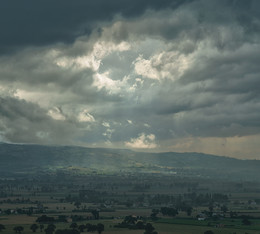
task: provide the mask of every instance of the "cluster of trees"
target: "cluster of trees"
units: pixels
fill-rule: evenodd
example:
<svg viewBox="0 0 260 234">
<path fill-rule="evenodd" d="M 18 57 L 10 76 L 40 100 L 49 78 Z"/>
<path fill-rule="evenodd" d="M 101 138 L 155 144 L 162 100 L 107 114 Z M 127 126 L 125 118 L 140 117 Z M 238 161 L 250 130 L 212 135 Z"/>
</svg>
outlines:
<svg viewBox="0 0 260 234">
<path fill-rule="evenodd" d="M 205 205 L 216 202 L 222 203 L 224 202 L 228 202 L 229 199 L 227 195 L 225 194 L 218 193 L 208 194 L 210 193 L 202 194 L 198 194 L 194 192 L 195 193 L 192 193 L 184 194 L 184 199 L 192 201 L 193 204 L 196 205 Z"/>
<path fill-rule="evenodd" d="M 103 197 L 107 196 L 108 195 L 106 191 L 101 192 L 94 190 L 79 190 L 79 192 L 78 196 L 73 196 L 70 194 L 67 195 L 63 201 L 66 202 L 72 202 L 78 204 L 80 204 L 77 206 L 76 206 L 78 209 L 81 203 L 85 202 L 92 203 L 99 203 L 103 201 Z"/>
<path fill-rule="evenodd" d="M 57 230 L 56 230 L 55 234 L 79 234 L 81 233 L 77 230 L 73 229 L 59 229 Z"/>
<path fill-rule="evenodd" d="M 41 232 L 43 230 L 44 226 L 42 225 L 38 226 L 37 224 L 32 224 L 30 227 L 30 228 L 33 232 L 37 232 L 35 231 L 40 228 Z M 20 233 L 25 229 L 21 226 L 16 226 L 12 229 L 16 232 L 14 233 Z M 2 224 L 0 224 L 0 232 L 5 229 L 5 226 Z"/>
<path fill-rule="evenodd" d="M 176 202 L 176 197 L 172 195 L 162 194 L 158 194 L 152 197 L 148 197 L 148 201 L 150 205 L 154 205 L 171 204 L 175 204 Z"/>
<path fill-rule="evenodd" d="M 5 229 L 5 226 L 2 224 L 0 224 L 0 232 Z"/>
<path fill-rule="evenodd" d="M 145 225 L 145 229 L 144 227 L 145 231 L 144 234 L 158 234 L 158 232 L 153 230 L 155 230 L 155 228 L 151 225 L 153 224 L 148 223 Z"/>
<path fill-rule="evenodd" d="M 41 232 L 44 228 L 44 226 L 42 225 L 38 226 L 37 224 L 32 224 L 30 227 L 30 228 L 33 232 L 37 232 L 35 231 L 40 228 Z M 12 229 L 16 232 L 14 233 L 20 233 L 18 234 L 22 233 L 23 229 L 24 231 L 24 227 L 22 226 L 16 226 Z M 0 232 L 5 229 L 5 226 L 1 224 L 0 225 Z"/>
<path fill-rule="evenodd" d="M 34 202 L 31 202 L 30 198 L 27 199 L 23 198 L 19 199 L 21 198 L 17 198 L 12 200 L 9 198 L 5 200 L 1 200 L 0 203 L 1 204 L 7 203 L 10 204 L 31 204 Z"/>
<path fill-rule="evenodd" d="M 222 203 L 227 203 L 229 199 L 227 195 L 225 194 L 218 193 L 210 194 L 209 193 L 203 194 L 198 194 L 194 192 L 182 195 L 177 196 L 166 194 L 157 194 L 153 196 L 145 196 L 144 194 L 141 200 L 139 195 L 139 197 L 137 197 L 137 201 L 142 201 L 146 200 L 151 206 L 156 205 L 166 205 L 168 204 L 173 205 L 177 208 L 183 204 L 185 203 L 190 205 L 191 206 L 195 205 L 198 206 L 211 204 L 215 202 Z"/>
<path fill-rule="evenodd" d="M 72 222 L 78 222 L 87 220 L 88 219 L 80 215 L 71 215 L 70 217 L 72 220 Z"/>
<path fill-rule="evenodd" d="M 205 234 L 215 234 L 212 232 L 214 231 L 208 230 L 203 233 Z"/>
<path fill-rule="evenodd" d="M 45 230 L 44 228 L 45 234 L 53 234 L 56 228 L 57 227 L 53 224 L 49 224 Z"/>
<path fill-rule="evenodd" d="M 63 222 L 67 223 L 68 222 L 67 220 L 68 216 L 64 215 L 59 215 L 58 218 L 51 217 L 46 215 L 39 216 L 36 220 L 37 223 L 50 223 L 59 222 Z M 92 216 L 86 218 L 80 215 L 71 215 L 70 217 L 72 220 L 72 222 L 76 222 L 83 221 L 90 219 L 98 220 L 99 218 L 99 211 L 97 210 L 91 210 Z"/>
<path fill-rule="evenodd" d="M 173 217 L 177 215 L 178 214 L 178 210 L 175 208 L 165 207 L 161 207 L 160 212 L 163 214 L 161 215 L 167 216 L 171 216 Z"/>
<path fill-rule="evenodd" d="M 155 229 L 152 225 L 151 223 L 145 223 L 144 221 L 140 220 L 139 221 L 137 217 L 130 215 L 128 216 L 126 216 L 123 221 L 119 224 L 115 225 L 115 227 L 123 228 L 134 229 L 141 229 L 145 230 L 144 234 L 157 234 L 157 232 L 153 230 Z M 143 218 L 141 217 L 140 217 L 141 219 Z"/>
<path fill-rule="evenodd" d="M 12 229 L 16 232 L 14 233 L 19 233 L 19 234 L 25 229 L 21 226 L 16 226 Z"/>
<path fill-rule="evenodd" d="M 99 223 L 96 225 L 88 223 L 86 225 L 80 224 L 82 225 L 77 225 L 77 223 L 73 223 L 69 226 L 74 230 L 79 230 L 79 232 L 84 232 L 86 230 L 88 232 L 93 232 L 97 231 L 100 234 L 104 231 L 104 225 L 101 223 Z"/>
<path fill-rule="evenodd" d="M 177 208 L 173 207 L 162 207 L 159 209 L 153 209 L 151 215 L 152 220 L 156 220 L 157 219 L 157 215 L 160 213 L 164 216 L 169 216 L 173 217 L 177 215 L 179 212 L 180 211 L 184 211 L 188 213 L 186 214 L 190 216 L 193 208 L 190 206 L 185 205 L 187 204 L 183 204 L 183 206 Z"/>
<path fill-rule="evenodd" d="M 42 233 L 43 229 L 45 233 L 46 234 L 56 234 L 80 234 L 80 233 L 85 231 L 86 230 L 88 232 L 97 232 L 100 234 L 104 231 L 104 226 L 102 223 L 98 223 L 97 225 L 87 223 L 86 225 L 77 225 L 77 223 L 72 223 L 70 226 L 71 229 L 57 229 L 56 231 L 56 226 L 53 224 L 48 224 L 48 225 L 44 230 L 44 225 L 42 223 L 41 225 L 33 224 L 29 228 L 33 231 L 31 232 L 36 232 L 39 228 Z M 24 231 L 24 227 L 22 226 L 15 226 L 13 229 L 15 232 L 16 233 L 20 234 Z M 6 229 L 4 225 L 0 224 L 0 232 Z"/>
<path fill-rule="evenodd" d="M 143 221 L 140 221 L 137 223 L 138 220 L 137 217 L 130 215 L 128 216 L 126 216 L 123 221 L 119 224 L 115 225 L 115 227 L 123 228 L 136 229 L 143 229 Z"/>
<path fill-rule="evenodd" d="M 56 218 L 45 215 L 43 215 L 39 217 L 36 219 L 36 222 L 41 223 L 51 223 L 55 221 L 55 219 Z"/>
</svg>

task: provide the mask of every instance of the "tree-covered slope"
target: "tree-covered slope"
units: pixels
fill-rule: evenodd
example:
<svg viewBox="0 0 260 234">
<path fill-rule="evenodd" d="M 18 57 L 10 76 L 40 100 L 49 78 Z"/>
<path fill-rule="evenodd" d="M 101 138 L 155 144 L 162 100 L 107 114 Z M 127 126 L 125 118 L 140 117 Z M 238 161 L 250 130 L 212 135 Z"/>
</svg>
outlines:
<svg viewBox="0 0 260 234">
<path fill-rule="evenodd" d="M 38 145 L 8 144 L 2 143 L 0 146 L 0 173 L 8 173 L 29 172 L 35 170 L 41 171 L 46 170 L 73 167 L 91 168 L 99 170 L 114 171 L 148 172 L 165 173 L 174 173 L 183 176 L 205 176 L 235 179 L 260 179 L 260 161 L 256 160 L 240 160 L 232 158 L 198 153 L 177 153 L 173 152 L 161 153 L 144 153 L 128 150 L 78 147 L 70 146 L 44 146 Z"/>
</svg>

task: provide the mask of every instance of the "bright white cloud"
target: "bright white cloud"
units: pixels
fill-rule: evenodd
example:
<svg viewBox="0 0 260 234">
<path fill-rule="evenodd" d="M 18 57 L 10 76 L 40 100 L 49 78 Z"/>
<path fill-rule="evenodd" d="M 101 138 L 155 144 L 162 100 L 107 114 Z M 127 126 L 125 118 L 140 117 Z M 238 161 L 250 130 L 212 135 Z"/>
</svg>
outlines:
<svg viewBox="0 0 260 234">
<path fill-rule="evenodd" d="M 60 67 L 65 68 L 75 68 L 82 69 L 89 68 L 95 71 L 97 71 L 98 70 L 102 60 L 98 59 L 92 55 L 88 55 L 90 56 L 82 56 L 75 58 L 63 57 L 56 59 L 55 63 Z"/>
<path fill-rule="evenodd" d="M 112 135 L 115 131 L 115 129 L 113 129 L 107 128 L 106 130 L 102 135 L 110 139 L 111 139 Z"/>
<path fill-rule="evenodd" d="M 53 108 L 49 110 L 47 114 L 52 118 L 56 120 L 65 120 L 66 118 L 62 112 L 60 108 L 56 107 L 53 107 Z"/>
<path fill-rule="evenodd" d="M 102 125 L 107 128 L 110 128 L 110 124 L 107 122 L 103 122 Z"/>
<path fill-rule="evenodd" d="M 149 124 L 145 123 L 144 125 L 146 128 L 150 128 L 151 126 Z"/>
<path fill-rule="evenodd" d="M 134 138 L 130 138 L 132 139 L 128 142 L 125 142 L 125 144 L 127 147 L 139 149 L 152 149 L 157 147 L 157 144 L 155 142 L 155 135 L 153 134 L 145 135 L 147 134 L 143 133 L 138 136 L 140 137 Z"/>
<path fill-rule="evenodd" d="M 30 91 L 21 89 L 17 89 L 14 94 L 14 96 L 22 100 L 25 100 L 29 102 L 36 103 L 41 106 L 47 108 L 51 105 L 52 102 L 56 103 L 55 102 L 55 100 L 62 98 L 60 94 L 58 93 L 52 92 L 54 93 L 47 94 L 45 90 L 37 91 Z"/>
<path fill-rule="evenodd" d="M 98 89 L 99 90 L 104 89 L 111 95 L 115 94 L 119 94 L 126 90 L 127 86 L 128 88 L 128 82 L 127 84 L 128 79 L 129 78 L 125 77 L 121 80 L 114 80 L 109 77 L 109 72 L 107 72 L 100 74 L 98 73 L 94 75 L 94 81 L 92 85 Z"/>
<path fill-rule="evenodd" d="M 136 73 L 146 78 L 154 79 L 159 80 L 164 79 L 168 79 L 175 80 L 180 78 L 184 73 L 191 65 L 193 60 L 192 55 L 186 55 L 171 51 L 167 52 L 163 52 L 156 54 L 152 56 L 148 59 L 144 59 L 142 55 L 141 55 L 135 60 L 134 64 Z"/>
<path fill-rule="evenodd" d="M 114 42 L 104 41 L 98 41 L 93 45 L 93 49 L 90 53 L 86 52 L 86 55 L 79 56 L 73 57 L 65 55 L 61 56 L 61 50 L 60 53 L 56 53 L 57 57 L 54 61 L 55 64 L 60 67 L 64 68 L 68 68 L 85 69 L 87 68 L 97 72 L 99 70 L 100 66 L 102 63 L 102 59 L 107 56 L 114 51 L 123 52 L 121 51 L 126 51 L 130 49 L 130 45 L 126 42 L 122 42 L 118 44 L 112 43 Z M 82 41 L 78 42 L 75 42 L 75 46 L 76 48 L 78 43 L 82 43 Z M 65 50 L 63 53 L 66 52 Z"/>
<path fill-rule="evenodd" d="M 78 118 L 79 122 L 95 122 L 95 118 L 89 113 L 88 112 L 87 110 L 83 110 L 83 111 L 79 113 Z"/>
<path fill-rule="evenodd" d="M 44 140 L 45 139 L 49 138 L 49 132 L 39 131 L 37 132 L 36 133 L 36 137 L 37 137 Z"/>
</svg>

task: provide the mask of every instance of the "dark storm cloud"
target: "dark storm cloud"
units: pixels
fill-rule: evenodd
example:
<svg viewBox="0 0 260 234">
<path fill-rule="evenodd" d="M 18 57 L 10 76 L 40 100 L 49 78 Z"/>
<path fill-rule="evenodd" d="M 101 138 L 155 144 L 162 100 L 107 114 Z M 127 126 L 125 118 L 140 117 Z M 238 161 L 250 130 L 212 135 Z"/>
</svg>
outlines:
<svg viewBox="0 0 260 234">
<path fill-rule="evenodd" d="M 141 0 L 132 1 L 124 0 L 126 1 L 113 0 L 109 1 L 101 0 L 90 1 L 80 0 L 75 1 L 67 0 L 44 0 L 36 1 L 32 0 L 20 1 L 10 0 L 1 2 L 0 15 L 0 26 L 1 30 L 0 47 L 0 52 L 8 52 L 16 49 L 20 47 L 36 45 L 44 45 L 59 42 L 69 43 L 74 41 L 77 36 L 88 34 L 96 27 L 98 23 L 110 20 L 117 14 L 127 17 L 134 17 L 140 15 L 147 9 L 175 8 L 183 4 L 188 1 L 174 0 L 165 0 L 159 1 L 155 0 L 149 1 Z"/>
<path fill-rule="evenodd" d="M 0 97 L 0 115 L 1 119 L 0 124 L 0 130 L 2 134 L 2 139 L 14 142 L 29 142 L 37 140 L 36 133 L 37 129 L 41 129 L 42 125 L 48 126 L 49 119 L 45 113 L 36 105 L 22 100 L 18 100 L 10 97 Z"/>
<path fill-rule="evenodd" d="M 82 70 L 76 71 L 76 72 L 66 68 L 62 69 L 56 64 L 55 59 L 59 58 L 58 54 L 56 57 L 54 48 L 49 48 L 39 49 L 33 48 L 35 49 L 26 49 L 18 53 L 13 56 L 8 55 L 0 57 L 1 68 L 0 71 L 1 83 L 12 83 L 14 84 L 19 83 L 19 87 L 21 88 L 30 86 L 32 88 L 33 86 L 35 90 L 40 89 L 44 86 L 48 87 L 47 89 L 51 90 L 56 89 L 54 90 L 58 92 L 66 90 L 71 88 L 72 89 L 76 86 L 82 86 L 78 83 L 81 83 L 84 79 L 84 83 L 91 84 L 92 80 L 92 76 L 93 72 L 89 69 L 85 69 L 83 74 Z"/>
<path fill-rule="evenodd" d="M 9 119 L 7 120 L 13 121 L 17 120 L 19 118 L 23 118 L 28 120 L 29 121 L 35 122 L 44 120 L 44 113 L 42 110 L 38 109 L 36 105 L 31 103 L 27 103 L 23 100 L 17 101 L 19 100 L 9 97 L 0 97 L 0 104 L 1 102 L 0 109 L 0 115 L 4 118 Z"/>
<path fill-rule="evenodd" d="M 124 23 L 116 25 L 117 32 L 113 33 L 116 40 L 126 40 L 129 36 L 130 32 L 134 32 L 142 38 L 146 35 L 163 38 L 168 41 L 173 40 L 181 42 L 186 39 L 195 46 L 202 40 L 206 38 L 212 39 L 214 42 L 214 46 L 221 50 L 225 50 L 228 49 L 233 50 L 239 47 L 246 41 L 248 41 L 252 43 L 258 40 L 260 29 L 259 21 L 260 17 L 260 6 L 259 1 L 230 1 L 226 0 L 220 1 L 214 1 L 199 0 L 195 1 L 190 1 L 189 4 L 185 4 L 175 10 L 173 14 L 165 8 L 160 11 L 153 11 L 142 16 L 129 19 L 129 23 Z M 225 36 L 228 34 L 232 34 L 233 35 L 232 39 Z M 184 46 L 183 51 L 187 50 L 187 46 Z M 223 29 L 228 29 L 228 31 L 223 31 Z"/>
</svg>

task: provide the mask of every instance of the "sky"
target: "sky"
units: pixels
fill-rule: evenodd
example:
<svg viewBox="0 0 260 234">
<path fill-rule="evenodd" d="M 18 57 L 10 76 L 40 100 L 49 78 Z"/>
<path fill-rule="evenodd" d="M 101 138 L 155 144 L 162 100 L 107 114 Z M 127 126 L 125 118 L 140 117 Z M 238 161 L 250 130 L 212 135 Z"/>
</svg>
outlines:
<svg viewBox="0 0 260 234">
<path fill-rule="evenodd" d="M 54 145 L 74 145 L 92 147 L 127 148 L 138 151 L 161 152 L 169 151 L 180 152 L 200 152 L 233 157 L 243 159 L 260 159 L 260 1 L 256 0 L 97 0 L 38 0 L 27 0 L 23 1 L 10 0 L 1 2 L 0 15 L 0 142 Z"/>
</svg>

